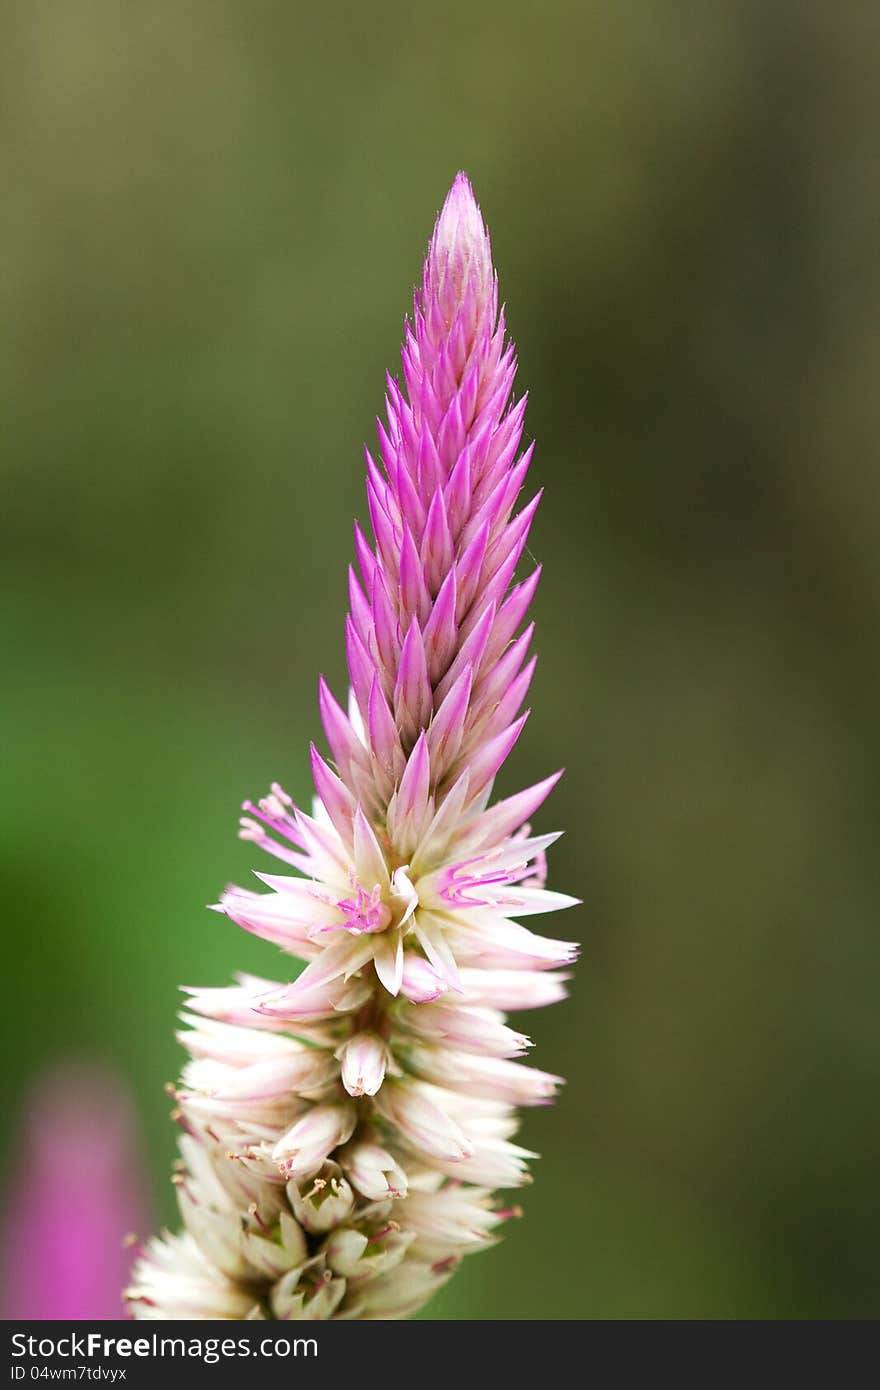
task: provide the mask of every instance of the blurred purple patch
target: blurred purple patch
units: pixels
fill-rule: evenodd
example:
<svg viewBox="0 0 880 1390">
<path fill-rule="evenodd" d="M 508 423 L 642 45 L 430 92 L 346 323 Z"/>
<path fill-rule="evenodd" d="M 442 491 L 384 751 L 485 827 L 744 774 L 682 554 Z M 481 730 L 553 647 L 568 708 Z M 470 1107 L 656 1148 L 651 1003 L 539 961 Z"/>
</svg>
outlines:
<svg viewBox="0 0 880 1390">
<path fill-rule="evenodd" d="M 11 1170 L 4 1202 L 1 1316 L 6 1320 L 59 1320 L 124 1319 L 121 1291 L 127 1281 L 134 1253 L 129 1236 L 149 1229 L 150 1222 L 132 1104 L 124 1084 L 113 1071 L 98 1065 L 66 1063 L 44 1072 L 30 1089 L 13 1148 Z"/>
</svg>

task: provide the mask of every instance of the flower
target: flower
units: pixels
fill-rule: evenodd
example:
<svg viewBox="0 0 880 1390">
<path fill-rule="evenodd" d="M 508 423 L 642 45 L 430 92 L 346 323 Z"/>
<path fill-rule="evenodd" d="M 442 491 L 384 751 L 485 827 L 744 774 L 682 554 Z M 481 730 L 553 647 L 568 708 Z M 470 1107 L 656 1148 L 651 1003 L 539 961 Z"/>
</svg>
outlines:
<svg viewBox="0 0 880 1390">
<path fill-rule="evenodd" d="M 2 1316 L 8 1320 L 120 1320 L 125 1316 L 121 1292 L 134 1258 L 129 1237 L 144 1229 L 147 1205 L 135 1125 L 128 1093 L 115 1074 L 97 1065 L 71 1061 L 51 1067 L 30 1087 L 23 1123 L 15 1147 L 16 1163 L 7 1195 L 4 1241 Z"/>
<path fill-rule="evenodd" d="M 561 1079 L 521 1064 L 530 1040 L 507 1024 L 505 1011 L 547 1005 L 562 997 L 575 946 L 533 933 L 519 919 L 567 907 L 577 900 L 545 889 L 546 851 L 557 835 L 532 835 L 529 823 L 560 774 L 493 804 L 492 783 L 525 724 L 522 708 L 534 671 L 526 616 L 540 571 L 514 581 L 540 495 L 516 511 L 533 450 L 520 451 L 525 400 L 511 400 L 515 359 L 499 303 L 488 235 L 467 178 L 459 173 L 438 216 L 402 351 L 403 385 L 389 379 L 377 461 L 366 452 L 371 542 L 356 525 L 346 645 L 350 690 L 345 709 L 321 679 L 318 704 L 332 763 L 311 747 L 314 807 L 303 811 L 277 783 L 259 803 L 246 802 L 240 834 L 278 860 L 284 872 L 256 874 L 266 892 L 229 887 L 215 909 L 307 964 L 292 984 L 242 976 L 231 988 L 189 988 L 183 1043 L 191 1055 L 174 1098 L 183 1136 L 178 1184 L 185 1234 L 154 1240 L 136 1268 L 127 1299 L 137 1318 L 400 1318 L 416 1311 L 451 1274 L 463 1254 L 490 1244 L 511 1210 L 498 1207 L 494 1191 L 523 1183 L 530 1153 L 513 1142 L 518 1106 L 548 1103 Z"/>
</svg>

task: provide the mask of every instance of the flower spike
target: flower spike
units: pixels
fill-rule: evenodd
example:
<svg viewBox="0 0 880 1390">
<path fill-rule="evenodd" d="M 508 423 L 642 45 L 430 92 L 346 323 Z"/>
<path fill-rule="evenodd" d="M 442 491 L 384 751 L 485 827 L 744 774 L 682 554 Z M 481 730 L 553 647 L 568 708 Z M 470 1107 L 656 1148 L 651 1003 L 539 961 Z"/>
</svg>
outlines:
<svg viewBox="0 0 880 1390">
<path fill-rule="evenodd" d="M 526 397 L 511 398 L 516 359 L 507 335 L 486 229 L 467 177 L 458 174 L 436 221 L 402 351 L 403 385 L 389 378 L 376 452 L 365 454 L 371 536 L 356 526 L 345 641 L 350 691 L 345 702 L 319 680 L 319 710 L 329 752 L 310 749 L 316 798 L 309 815 L 276 784 L 258 804 L 245 803 L 240 835 L 279 860 L 282 872 L 257 874 L 262 890 L 227 888 L 216 909 L 308 964 L 292 984 L 242 976 L 231 988 L 189 989 L 182 1040 L 190 1055 L 174 1099 L 182 1135 L 178 1192 L 185 1231 L 152 1240 L 140 1256 L 126 1297 L 135 1318 L 403 1318 L 415 1313 L 451 1275 L 463 1255 L 492 1243 L 503 1220 L 520 1210 L 498 1202 L 495 1192 L 525 1182 L 530 1152 L 513 1143 L 518 1107 L 550 1103 L 562 1078 L 522 1064 L 531 1041 L 506 1023 L 506 1011 L 547 1006 L 564 997 L 575 945 L 536 934 L 518 919 L 571 906 L 577 900 L 545 888 L 547 850 L 558 836 L 532 833 L 529 822 L 561 774 L 495 803 L 492 785 L 528 719 L 523 707 L 534 670 L 527 614 L 541 570 L 517 576 L 540 493 L 521 501 L 533 448 L 520 451 Z"/>
</svg>

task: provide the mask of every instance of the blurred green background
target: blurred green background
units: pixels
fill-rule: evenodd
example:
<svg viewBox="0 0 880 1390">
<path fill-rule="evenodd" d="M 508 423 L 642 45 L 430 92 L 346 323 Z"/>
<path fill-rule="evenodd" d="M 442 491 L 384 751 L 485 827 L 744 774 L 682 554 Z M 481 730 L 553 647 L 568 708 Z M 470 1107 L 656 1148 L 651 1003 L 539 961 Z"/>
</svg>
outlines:
<svg viewBox="0 0 880 1390">
<path fill-rule="evenodd" d="M 568 768 L 539 824 L 568 831 L 551 858 L 551 884 L 586 900 L 558 929 L 585 942 L 571 1001 L 528 1019 L 540 1064 L 570 1078 L 558 1108 L 527 1115 L 524 1140 L 545 1155 L 504 1244 L 468 1263 L 429 1310 L 436 1317 L 868 1316 L 880 1313 L 877 971 L 879 496 L 876 460 L 878 23 L 870 8 L 732 0 L 716 4 L 333 4 L 23 0 L 3 8 L 0 66 L 3 209 L 0 230 L 4 774 L 0 855 L 7 920 L 3 1108 L 9 1147 L 28 1080 L 51 1057 L 77 1052 L 114 1058 L 136 1091 L 158 1216 L 173 1220 L 166 1082 L 181 1061 L 172 1035 L 178 983 L 224 983 L 234 969 L 283 970 L 274 952 L 202 907 L 259 864 L 234 835 L 239 803 L 277 778 L 305 798 L 318 671 L 342 688 L 342 634 L 352 517 L 365 518 L 362 461 L 436 211 L 457 168 L 469 171 L 490 227 L 538 448 L 533 477 L 547 488 L 530 546 L 543 563 L 533 715 L 501 790 Z"/>
</svg>

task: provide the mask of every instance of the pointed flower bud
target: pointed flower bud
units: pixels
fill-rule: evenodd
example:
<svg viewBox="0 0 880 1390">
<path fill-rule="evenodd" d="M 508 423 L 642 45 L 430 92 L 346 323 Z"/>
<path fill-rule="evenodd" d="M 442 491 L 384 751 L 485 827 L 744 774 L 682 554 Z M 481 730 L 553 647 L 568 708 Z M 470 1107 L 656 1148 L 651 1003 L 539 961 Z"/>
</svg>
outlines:
<svg viewBox="0 0 880 1390">
<path fill-rule="evenodd" d="M 425 283 L 427 306 L 443 315 L 447 331 L 455 322 L 457 313 L 466 311 L 471 335 L 494 306 L 494 278 L 489 237 L 467 176 L 459 172 L 453 183 L 436 224 L 425 268 Z"/>
<path fill-rule="evenodd" d="M 347 1092 L 353 1097 L 374 1096 L 382 1085 L 389 1059 L 389 1052 L 385 1043 L 373 1032 L 365 1031 L 354 1035 L 337 1050 L 336 1055 L 341 1064 L 341 1081 Z"/>
</svg>

